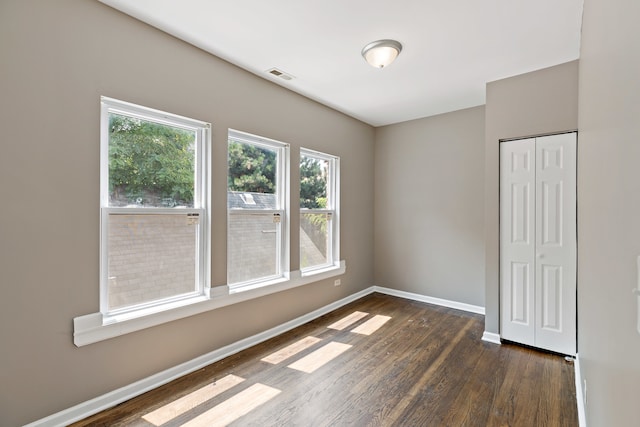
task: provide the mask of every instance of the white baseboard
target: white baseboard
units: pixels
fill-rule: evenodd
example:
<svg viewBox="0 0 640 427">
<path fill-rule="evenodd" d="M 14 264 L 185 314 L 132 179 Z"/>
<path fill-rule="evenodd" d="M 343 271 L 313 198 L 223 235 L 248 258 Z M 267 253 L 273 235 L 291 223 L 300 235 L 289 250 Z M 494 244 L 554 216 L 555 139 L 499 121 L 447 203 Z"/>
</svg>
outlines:
<svg viewBox="0 0 640 427">
<path fill-rule="evenodd" d="M 374 292 L 373 286 L 364 290 L 320 308 L 314 311 L 263 332 L 239 341 L 186 362 L 123 387 L 29 424 L 23 427 L 40 427 L 65 426 L 88 417 L 167 383 L 171 381 L 209 365 L 215 362 L 295 328 Z"/>
<path fill-rule="evenodd" d="M 500 335 L 495 333 L 484 331 L 482 338 L 482 340 L 488 342 L 501 345 Z"/>
<path fill-rule="evenodd" d="M 586 412 L 585 403 L 582 385 L 582 380 L 579 354 L 576 354 L 574 363 L 574 367 L 575 373 L 574 372 L 575 381 L 576 395 L 579 427 L 586 427 Z"/>
<path fill-rule="evenodd" d="M 414 293 L 378 286 L 374 286 L 372 291 L 399 297 L 446 307 L 483 315 L 485 315 L 485 307 L 477 306 L 464 303 L 432 297 Z"/>
</svg>

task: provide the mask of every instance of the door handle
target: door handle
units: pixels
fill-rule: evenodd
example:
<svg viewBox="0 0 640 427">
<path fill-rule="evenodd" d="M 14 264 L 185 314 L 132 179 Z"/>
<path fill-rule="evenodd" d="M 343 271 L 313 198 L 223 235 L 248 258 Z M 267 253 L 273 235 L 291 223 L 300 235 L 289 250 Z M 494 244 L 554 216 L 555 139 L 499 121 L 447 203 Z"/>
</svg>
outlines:
<svg viewBox="0 0 640 427">
<path fill-rule="evenodd" d="M 536 253 L 536 258 L 539 259 L 540 259 L 544 258 L 544 254 L 540 253 L 538 253 L 537 255 Z"/>
</svg>

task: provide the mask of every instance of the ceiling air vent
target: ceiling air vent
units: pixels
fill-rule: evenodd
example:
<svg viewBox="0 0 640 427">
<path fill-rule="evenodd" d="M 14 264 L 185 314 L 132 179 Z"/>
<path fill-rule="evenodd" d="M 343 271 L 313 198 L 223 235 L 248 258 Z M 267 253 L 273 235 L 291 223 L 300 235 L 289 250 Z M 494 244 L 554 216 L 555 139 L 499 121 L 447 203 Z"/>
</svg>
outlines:
<svg viewBox="0 0 640 427">
<path fill-rule="evenodd" d="M 267 72 L 272 75 L 274 76 L 288 81 L 294 79 L 294 76 L 293 76 L 275 68 L 273 68 L 267 71 Z"/>
</svg>

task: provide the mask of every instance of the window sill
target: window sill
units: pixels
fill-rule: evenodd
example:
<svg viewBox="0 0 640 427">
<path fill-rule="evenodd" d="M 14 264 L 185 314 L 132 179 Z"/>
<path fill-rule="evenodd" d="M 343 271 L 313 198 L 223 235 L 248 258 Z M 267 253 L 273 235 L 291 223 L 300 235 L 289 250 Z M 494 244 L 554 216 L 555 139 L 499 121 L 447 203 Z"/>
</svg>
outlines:
<svg viewBox="0 0 640 427">
<path fill-rule="evenodd" d="M 209 297 L 201 296 L 180 301 L 176 303 L 116 316 L 105 317 L 102 313 L 94 313 L 74 318 L 74 344 L 79 347 L 176 320 L 274 293 L 297 287 L 344 274 L 346 270 L 346 264 L 344 260 L 337 264 L 326 268 L 309 271 L 303 274 L 299 271 L 290 272 L 290 278 L 254 286 L 230 290 L 228 286 L 220 286 L 209 289 Z"/>
<path fill-rule="evenodd" d="M 312 277 L 316 280 L 320 280 L 315 278 L 320 276 L 323 277 L 325 273 L 330 273 L 337 269 L 341 268 L 342 262 L 337 262 L 339 263 L 329 265 L 325 265 L 321 267 L 308 269 L 309 270 L 301 270 L 300 274 L 303 277 Z M 332 275 L 327 277 L 334 277 Z"/>
</svg>

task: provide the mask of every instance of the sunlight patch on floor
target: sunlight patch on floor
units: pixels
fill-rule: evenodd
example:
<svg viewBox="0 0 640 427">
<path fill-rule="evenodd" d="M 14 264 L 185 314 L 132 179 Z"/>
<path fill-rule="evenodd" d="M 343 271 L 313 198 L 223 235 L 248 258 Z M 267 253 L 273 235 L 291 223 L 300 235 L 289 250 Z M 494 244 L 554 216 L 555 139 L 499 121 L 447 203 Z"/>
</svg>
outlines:
<svg viewBox="0 0 640 427">
<path fill-rule="evenodd" d="M 214 383 L 203 387 L 187 395 L 157 409 L 141 417 L 148 422 L 156 426 L 160 426 L 189 411 L 238 384 L 244 381 L 244 379 L 234 375 L 227 375 Z"/>
<path fill-rule="evenodd" d="M 221 427 L 229 424 L 270 400 L 279 394 L 282 391 L 259 383 L 257 383 L 212 408 L 182 425 L 182 427 Z"/>
<path fill-rule="evenodd" d="M 388 321 L 392 318 L 391 317 L 382 315 L 376 315 L 361 325 L 353 329 L 351 332 L 366 335 L 370 335 L 384 325 Z"/>
<path fill-rule="evenodd" d="M 240 392 L 182 424 L 182 427 L 202 427 L 225 426 L 231 423 L 280 394 L 281 390 L 263 384 L 257 383 Z M 155 426 L 160 426 L 177 419 L 224 392 L 246 380 L 236 375 L 228 375 L 220 379 L 147 414 L 141 418 Z M 311 374 L 354 346 L 349 344 L 331 341 L 287 366 L 292 369 Z M 321 342 L 322 339 L 311 336 L 307 336 L 291 344 L 264 357 L 261 361 L 276 365 L 293 357 Z M 370 335 L 383 326 L 392 317 L 381 315 L 376 315 L 350 331 L 354 333 L 364 335 Z M 328 328 L 336 330 L 345 330 L 369 315 L 368 313 L 356 311 L 328 326 Z"/>
<path fill-rule="evenodd" d="M 355 312 L 344 318 L 339 320 L 336 322 L 328 326 L 328 328 L 338 330 L 342 330 L 346 328 L 364 317 L 368 315 L 368 313 L 361 312 L 356 310 Z"/>
<path fill-rule="evenodd" d="M 268 363 L 277 364 L 288 358 L 293 356 L 299 353 L 312 346 L 322 340 L 311 336 L 308 336 L 282 349 L 277 351 L 266 357 L 260 360 Z"/>
<path fill-rule="evenodd" d="M 352 347 L 351 345 L 337 342 L 331 342 L 288 366 L 291 368 L 307 373 L 311 373 L 321 367 Z"/>
</svg>

